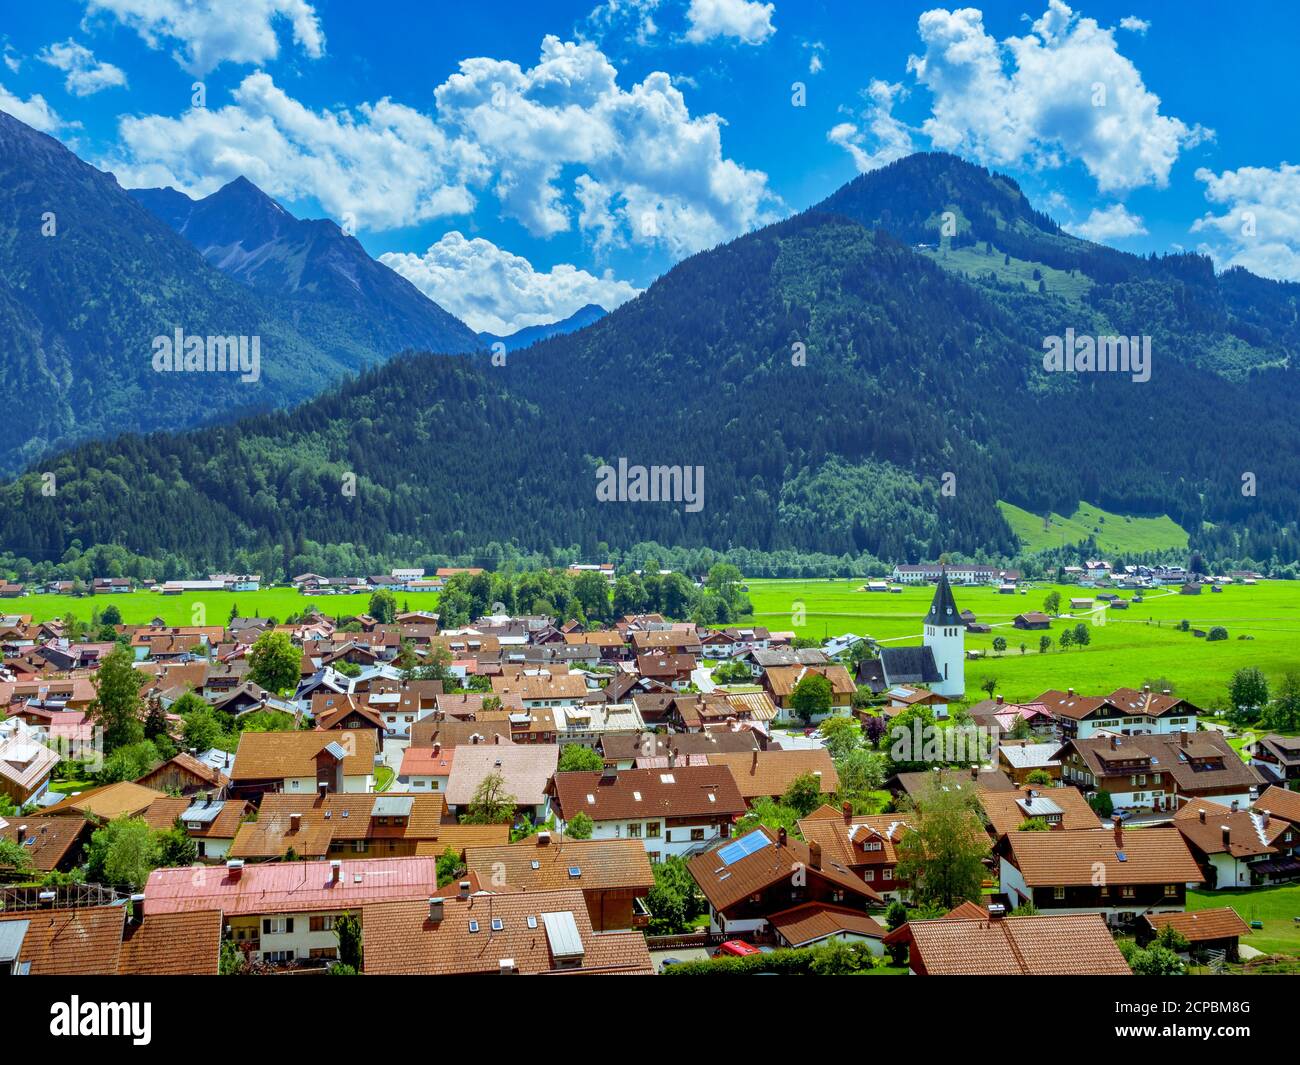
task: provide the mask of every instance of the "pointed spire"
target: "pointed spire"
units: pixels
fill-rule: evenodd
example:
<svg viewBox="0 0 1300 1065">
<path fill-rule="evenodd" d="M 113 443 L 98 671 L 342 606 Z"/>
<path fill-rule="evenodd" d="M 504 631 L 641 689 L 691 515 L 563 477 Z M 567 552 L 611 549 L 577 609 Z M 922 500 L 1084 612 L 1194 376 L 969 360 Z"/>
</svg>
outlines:
<svg viewBox="0 0 1300 1065">
<path fill-rule="evenodd" d="M 924 620 L 926 624 L 936 626 L 949 626 L 962 624 L 946 574 L 946 566 L 943 565 L 932 603 Z"/>
</svg>

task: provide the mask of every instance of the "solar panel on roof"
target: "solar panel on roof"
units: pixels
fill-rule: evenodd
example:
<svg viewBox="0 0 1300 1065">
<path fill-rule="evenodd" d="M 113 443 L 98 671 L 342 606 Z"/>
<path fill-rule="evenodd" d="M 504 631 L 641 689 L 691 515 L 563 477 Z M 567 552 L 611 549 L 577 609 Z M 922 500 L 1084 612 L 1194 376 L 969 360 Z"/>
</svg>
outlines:
<svg viewBox="0 0 1300 1065">
<path fill-rule="evenodd" d="M 770 840 L 761 832 L 755 831 L 725 846 L 719 850 L 719 859 L 728 867 L 768 846 L 772 845 Z"/>
</svg>

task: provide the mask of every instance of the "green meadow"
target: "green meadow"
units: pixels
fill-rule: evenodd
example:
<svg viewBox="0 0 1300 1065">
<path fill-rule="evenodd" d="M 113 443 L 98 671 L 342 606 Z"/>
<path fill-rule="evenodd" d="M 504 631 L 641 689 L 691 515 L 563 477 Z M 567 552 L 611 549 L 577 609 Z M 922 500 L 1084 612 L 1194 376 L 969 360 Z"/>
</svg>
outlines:
<svg viewBox="0 0 1300 1065">
<path fill-rule="evenodd" d="M 324 614 L 333 617 L 365 613 L 369 600 L 369 594 L 307 596 L 289 587 L 273 587 L 254 592 L 199 592 L 170 595 L 145 591 L 91 596 L 35 595 L 0 602 L 0 614 L 30 615 L 36 622 L 61 617 L 70 612 L 88 623 L 94 610 L 102 611 L 111 604 L 117 606 L 125 624 L 143 624 L 159 616 L 167 625 L 225 625 L 235 606 L 240 616 L 273 617 L 282 622 L 288 616 L 301 613 L 314 605 Z M 438 594 L 434 592 L 398 593 L 396 597 L 399 610 L 436 609 Z"/>
<path fill-rule="evenodd" d="M 1300 582 L 1266 581 L 1254 586 L 1228 586 L 1223 592 L 1184 596 L 1165 588 L 1146 591 L 1145 601 L 1122 611 L 1053 620 L 1049 633 L 1055 641 L 1063 629 L 1085 620 L 1092 636 L 1088 646 L 1038 653 L 1041 631 L 1021 631 L 1009 625 L 1016 613 L 1042 609 L 1045 596 L 1054 589 L 1060 592 L 1064 610 L 1072 597 L 1092 597 L 1097 590 L 1070 585 L 1036 584 L 1023 594 L 1003 595 L 991 587 L 955 587 L 954 596 L 959 608 L 972 610 L 980 622 L 995 626 L 991 634 L 967 634 L 966 648 L 984 651 L 985 658 L 966 662 L 967 698 L 980 698 L 980 684 L 990 676 L 998 681 L 998 692 L 1011 701 L 1031 698 L 1050 688 L 1069 688 L 1097 694 L 1163 677 L 1173 682 L 1178 693 L 1205 707 L 1223 704 L 1231 672 L 1242 666 L 1258 666 L 1274 684 L 1289 670 L 1300 670 Z M 909 587 L 898 593 L 867 593 L 862 580 L 756 580 L 747 581 L 755 623 L 819 640 L 849 632 L 897 645 L 920 643 L 923 617 L 933 596 L 932 585 Z M 1230 638 L 1213 643 L 1178 630 L 1181 619 L 1204 631 L 1221 624 Z M 1007 650 L 999 655 L 992 650 L 997 635 L 1007 639 Z M 1134 592 L 1120 591 L 1121 598 L 1130 599 Z"/>
<path fill-rule="evenodd" d="M 1135 517 L 1111 513 L 1090 504 L 1081 502 L 1069 517 L 1052 512 L 1046 525 L 1042 517 L 1008 503 L 998 501 L 999 509 L 1027 552 L 1032 553 L 1069 544 L 1081 543 L 1092 537 L 1102 554 L 1137 554 L 1188 548 L 1188 533 L 1168 517 Z"/>
</svg>

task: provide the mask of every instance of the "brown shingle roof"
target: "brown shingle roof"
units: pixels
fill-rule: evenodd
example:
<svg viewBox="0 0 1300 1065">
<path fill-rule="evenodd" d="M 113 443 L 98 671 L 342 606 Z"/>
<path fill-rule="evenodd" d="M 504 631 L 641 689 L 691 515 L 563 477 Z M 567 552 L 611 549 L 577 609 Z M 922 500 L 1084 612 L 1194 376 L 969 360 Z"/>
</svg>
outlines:
<svg viewBox="0 0 1300 1065">
<path fill-rule="evenodd" d="M 1224 907 L 1183 913 L 1145 914 L 1145 919 L 1157 932 L 1167 926 L 1172 926 L 1191 943 L 1246 935 L 1250 934 L 1250 926 L 1230 907 Z"/>
<path fill-rule="evenodd" d="M 1104 869 L 1104 883 L 1114 886 L 1130 884 L 1201 882 L 1202 874 L 1181 835 L 1172 831 L 1157 829 L 1125 830 L 1119 846 L 1111 829 L 1064 832 L 1012 832 L 1005 838 L 1028 886 L 1093 885 Z M 1126 856 L 1123 862 L 1118 857 L 1120 851 Z"/>
<path fill-rule="evenodd" d="M 870 916 L 836 905 L 811 901 L 767 917 L 768 921 L 790 946 L 796 948 L 810 945 L 829 936 L 849 933 L 872 938 L 883 938 L 887 930 Z"/>
<path fill-rule="evenodd" d="M 324 732 L 310 731 L 242 732 L 230 776 L 234 782 L 316 776 L 316 756 L 330 743 L 338 743 L 348 752 L 342 762 L 345 776 L 364 776 L 373 773 L 376 739 L 375 733 L 367 729 Z"/>
<path fill-rule="evenodd" d="M 889 935 L 885 941 L 909 941 L 914 967 L 932 975 L 1131 975 L 1100 913 L 1011 917 L 1002 920 L 948 917 L 910 922 Z"/>
<path fill-rule="evenodd" d="M 760 834 L 768 841 L 728 864 L 722 855 L 726 847 L 696 855 L 688 861 L 687 868 L 715 910 L 724 910 L 747 897 L 791 876 L 793 869 L 802 868 L 811 879 L 819 876 L 861 899 L 877 903 L 884 902 L 878 894 L 837 859 L 823 852 L 819 867 L 813 866 L 808 845 L 789 836 L 783 844 L 763 825 L 740 839 Z"/>
<path fill-rule="evenodd" d="M 1292 791 L 1276 785 L 1267 788 L 1259 797 L 1255 804 L 1256 809 L 1268 810 L 1271 814 L 1285 819 L 1295 824 L 1300 824 L 1300 792 Z"/>
<path fill-rule="evenodd" d="M 728 753 L 708 754 L 709 764 L 725 766 L 730 769 L 743 797 L 748 800 L 765 796 L 778 797 L 786 792 L 795 779 L 806 774 L 812 774 L 818 779 L 821 794 L 831 794 L 838 790 L 838 778 L 834 764 L 828 752 L 823 748 L 802 750 L 756 751 L 749 753 Z"/>
<path fill-rule="evenodd" d="M 506 846 L 467 848 L 465 856 L 467 867 L 477 872 L 483 883 L 529 891 L 577 888 L 584 890 L 651 889 L 654 879 L 646 850 L 641 841 L 632 839 L 588 840 L 559 839 L 552 834 L 550 844 L 540 845 L 537 836 Z M 571 876 L 572 869 L 580 869 L 580 876 Z"/>
<path fill-rule="evenodd" d="M 1060 809 L 1059 825 L 1066 831 L 1097 829 L 1104 827 L 1079 790 L 1071 786 L 1055 787 L 1027 786 L 1014 791 L 980 791 L 979 798 L 993 828 L 998 835 L 1016 832 L 1027 819 L 1038 818 L 1051 822 L 1051 818 L 1035 807 L 1044 808 L 1048 802 Z"/>
<path fill-rule="evenodd" d="M 29 817 L 11 814 L 8 826 L 0 827 L 0 838 L 22 843 L 24 852 L 31 860 L 33 868 L 42 872 L 52 871 L 71 852 L 88 828 L 88 822 L 81 818 L 71 816 L 59 817 Z M 27 830 L 19 841 L 19 830 L 25 826 Z"/>
<path fill-rule="evenodd" d="M 59 815 L 70 814 L 93 817 L 103 820 L 110 820 L 123 815 L 133 816 L 141 814 L 151 803 L 164 796 L 162 792 L 125 781 L 86 790 L 46 808 L 43 812 L 48 815 L 55 814 Z"/>
<path fill-rule="evenodd" d="M 774 694 L 779 697 L 789 696 L 802 678 L 811 672 L 823 675 L 831 684 L 833 695 L 854 694 L 857 688 L 847 669 L 840 665 L 791 665 L 767 667 L 764 675 Z"/>
<path fill-rule="evenodd" d="M 187 913 L 155 914 L 137 924 L 128 923 L 123 940 L 118 972 L 122 975 L 175 976 L 180 975 L 214 975 L 218 972 L 222 923 L 222 914 L 216 910 Z"/>
<path fill-rule="evenodd" d="M 619 770 L 615 775 L 592 772 L 556 773 L 553 787 L 565 820 L 571 820 L 578 811 L 586 812 L 594 821 L 617 820 L 639 817 L 705 817 L 710 820 L 725 819 L 743 814 L 747 808 L 730 770 L 723 766 L 680 766 L 674 769 Z"/>
<path fill-rule="evenodd" d="M 1277 852 L 1276 840 L 1292 828 L 1288 822 L 1270 817 L 1266 819 L 1261 813 L 1248 810 L 1232 810 L 1228 807 L 1201 799 L 1192 799 L 1175 814 L 1175 825 L 1191 845 L 1204 854 L 1226 853 L 1238 858 L 1248 858 Z M 1223 828 L 1228 828 L 1228 841 L 1223 840 Z"/>
<path fill-rule="evenodd" d="M 545 914 L 569 914 L 582 946 L 581 968 L 622 971 L 653 972 L 644 938 L 638 933 L 594 933 L 581 890 L 525 892 L 444 899 L 441 921 L 430 922 L 427 901 L 367 905 L 362 913 L 364 964 L 367 974 L 498 974 L 502 960 L 509 958 L 520 973 L 538 973 L 556 968 L 544 919 Z M 477 931 L 470 931 L 470 921 L 477 922 Z"/>
<path fill-rule="evenodd" d="M 28 921 L 18 956 L 19 962 L 29 962 L 31 975 L 115 975 L 118 970 L 125 914 L 124 906 L 100 906 L 72 909 L 20 911 L 0 914 L 0 922 Z"/>
<path fill-rule="evenodd" d="M 553 744 L 539 745 L 486 744 L 458 746 L 445 793 L 447 804 L 465 807 L 470 804 L 480 783 L 493 772 L 501 773 L 505 789 L 515 800 L 516 804 L 534 806 L 544 804 L 547 785 L 558 765 L 558 747 Z"/>
<path fill-rule="evenodd" d="M 430 747 L 439 742 L 446 749 L 473 743 L 476 736 L 480 742 L 492 742 L 497 735 L 509 742 L 512 736 L 508 719 L 463 721 L 454 719 L 436 720 L 428 716 L 411 725 L 410 747 Z M 522 703 L 515 709 L 522 710 Z"/>
</svg>

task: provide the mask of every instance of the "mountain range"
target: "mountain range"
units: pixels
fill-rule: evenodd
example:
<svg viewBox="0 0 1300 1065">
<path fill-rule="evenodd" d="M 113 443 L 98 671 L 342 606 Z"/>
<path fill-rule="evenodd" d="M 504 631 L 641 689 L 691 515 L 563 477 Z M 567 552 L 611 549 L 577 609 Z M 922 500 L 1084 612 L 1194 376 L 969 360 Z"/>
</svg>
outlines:
<svg viewBox="0 0 1300 1065">
<path fill-rule="evenodd" d="M 327 222 L 300 222 L 243 180 L 195 203 L 174 190 L 152 190 L 137 201 L 110 176 L 81 161 L 60 143 L 0 111 L 0 351 L 0 386 L 11 396 L 26 396 L 22 430 L 0 441 L 0 472 L 13 472 L 59 446 L 129 430 L 181 429 L 255 410 L 292 406 L 337 380 L 407 349 L 467 352 L 479 347 L 473 333 Z M 156 373 L 152 358 L 156 338 L 173 336 L 178 329 L 187 337 L 258 337 L 261 369 L 256 381 L 240 381 L 234 373 Z"/>
<path fill-rule="evenodd" d="M 525 327 L 507 335 L 499 335 L 488 332 L 480 332 L 477 336 L 481 344 L 490 349 L 497 343 L 503 344 L 507 352 L 521 350 L 550 337 L 575 332 L 592 324 L 608 314 L 604 308 L 596 304 L 587 304 L 569 316 L 556 322 Z"/>
<path fill-rule="evenodd" d="M 111 543 L 178 569 L 233 565 L 267 573 L 316 568 L 350 557 L 413 560 L 511 542 L 536 551 L 576 545 L 592 555 L 641 543 L 871 555 L 894 562 L 932 559 L 945 550 L 1008 557 L 1020 548 L 997 503 L 1004 500 L 1037 514 L 1071 513 L 1082 499 L 1119 515 L 1169 515 L 1214 557 L 1294 560 L 1300 540 L 1300 451 L 1292 431 L 1300 403 L 1293 357 L 1300 343 L 1299 285 L 1264 280 L 1239 269 L 1217 274 L 1203 255 L 1139 257 L 1080 240 L 1034 209 L 1014 181 L 944 153 L 920 153 L 855 179 L 809 211 L 686 259 L 631 301 L 585 328 L 540 340 L 503 366 L 439 354 L 409 354 L 370 368 L 287 413 L 273 411 L 183 432 L 84 442 L 0 489 L 0 548 L 32 560 L 55 560 L 75 544 Z M 1116 373 L 1045 373 L 1045 341 L 1076 335 L 1150 337 L 1151 379 Z M 704 504 L 597 501 L 599 470 L 619 463 L 703 468 Z M 185 207 L 172 197 L 157 197 L 152 209 L 179 222 Z M 60 491 L 43 496 L 39 473 L 55 472 Z"/>
</svg>

